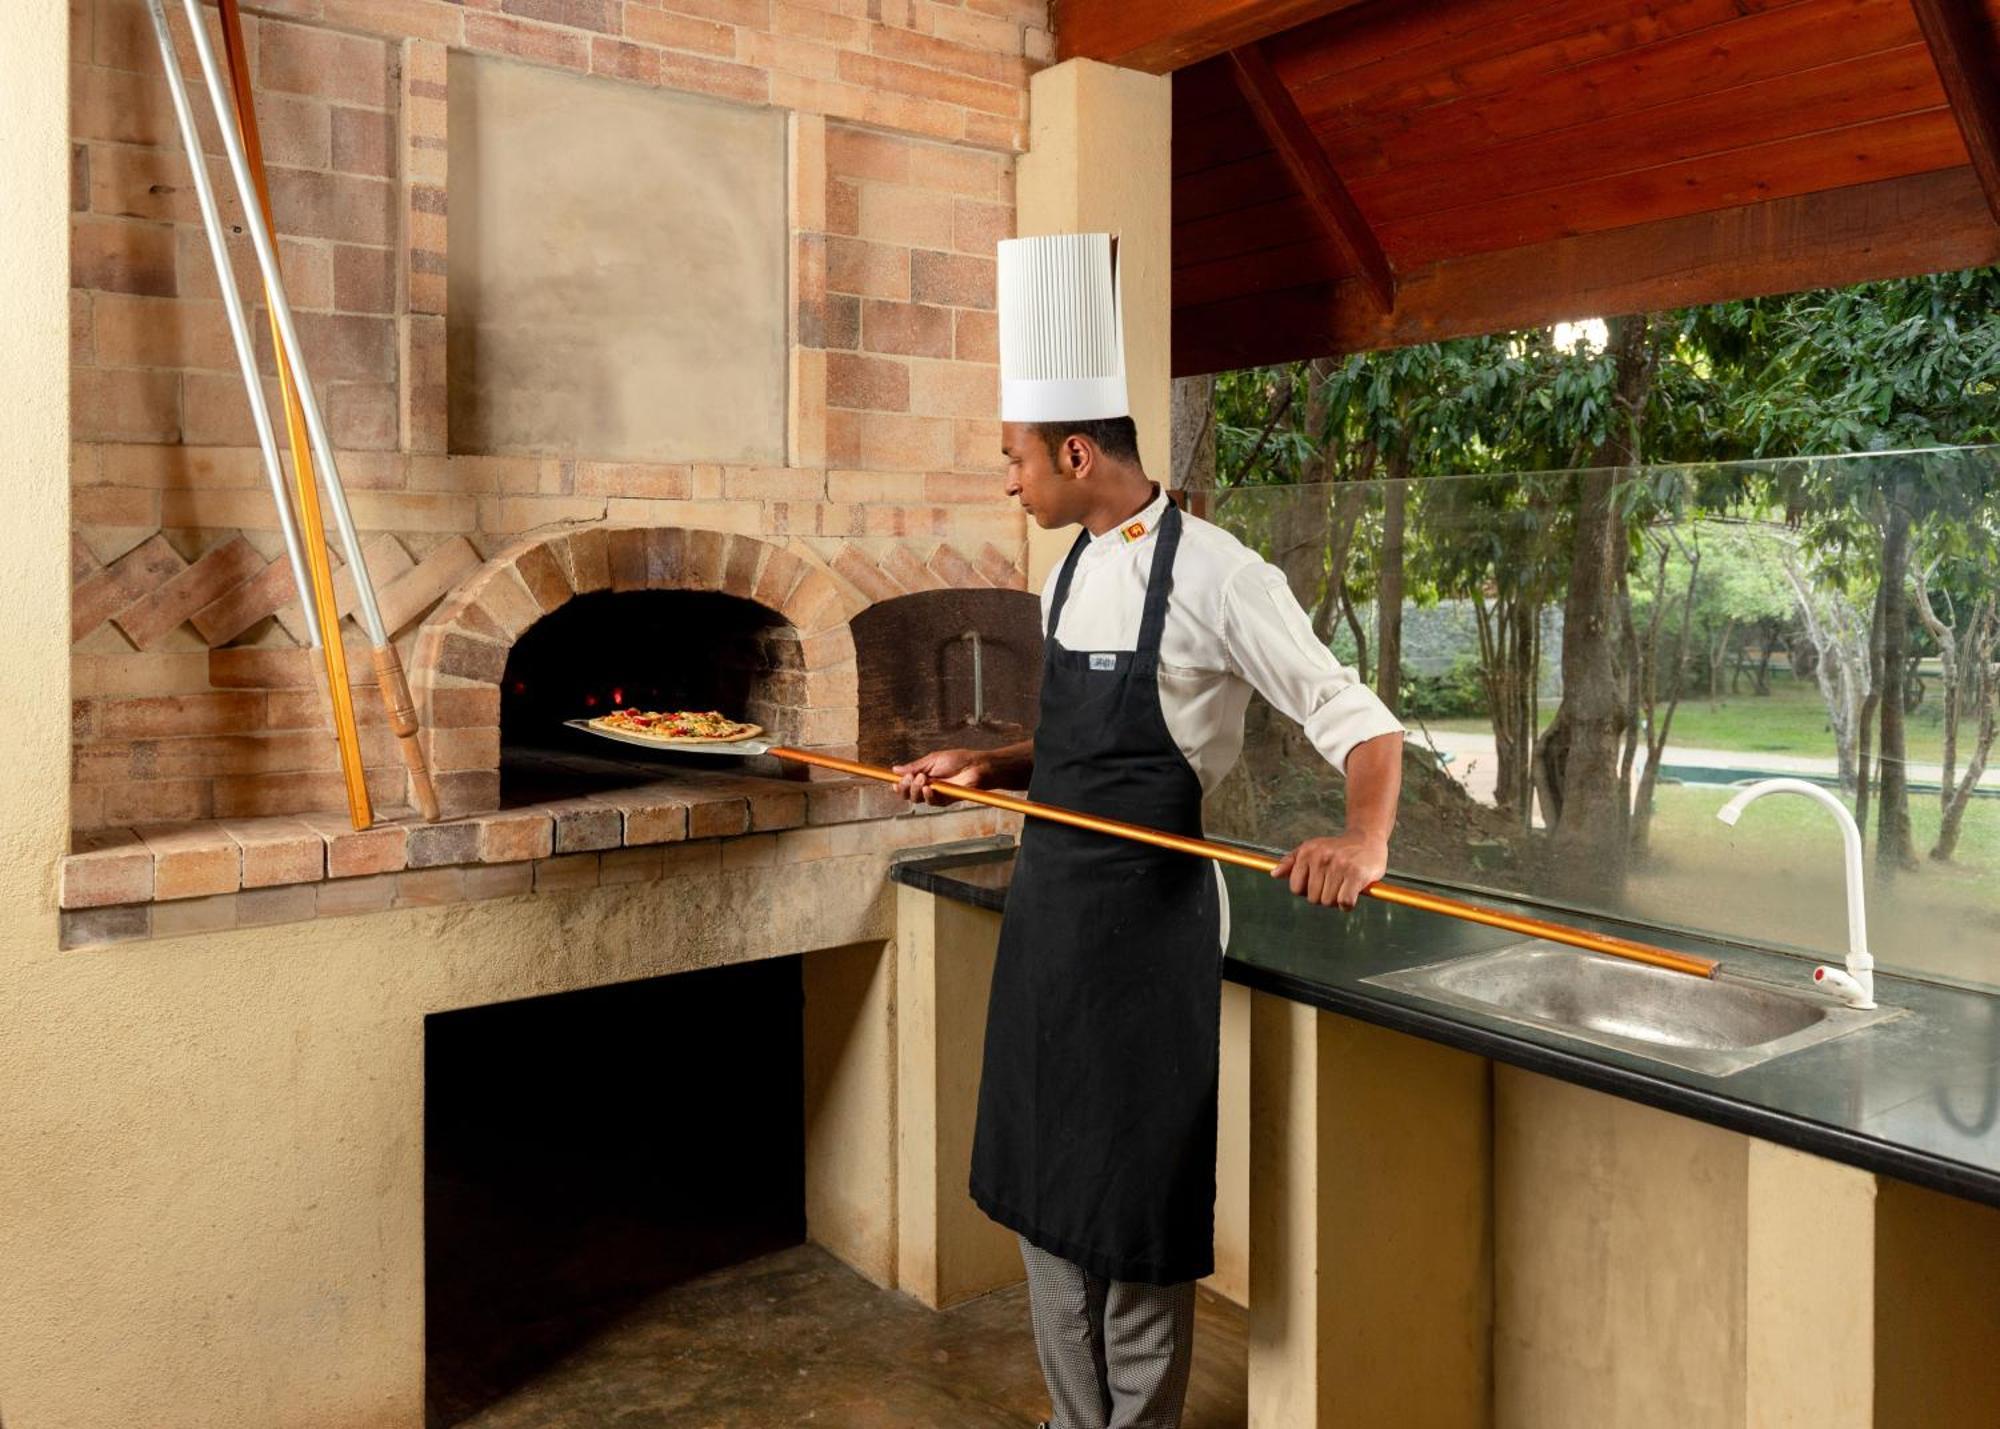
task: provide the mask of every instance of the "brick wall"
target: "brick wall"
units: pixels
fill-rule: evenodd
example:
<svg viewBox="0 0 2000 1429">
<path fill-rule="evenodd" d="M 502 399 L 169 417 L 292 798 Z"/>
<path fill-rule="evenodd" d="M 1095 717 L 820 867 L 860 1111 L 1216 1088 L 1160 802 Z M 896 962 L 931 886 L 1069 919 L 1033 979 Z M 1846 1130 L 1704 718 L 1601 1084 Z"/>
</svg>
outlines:
<svg viewBox="0 0 2000 1429">
<path fill-rule="evenodd" d="M 665 6 L 629 0 L 283 0 L 249 9 L 246 26 L 288 285 L 378 592 L 407 660 L 433 607 L 491 557 L 543 528 L 594 522 L 741 533 L 787 553 L 834 584 L 847 611 L 908 589 L 1021 582 L 1023 527 L 998 485 L 992 242 L 1012 230 L 1013 158 L 1025 141 L 1026 80 L 1051 49 L 1041 0 L 676 0 Z M 72 0 L 75 823 L 81 828 L 342 807 L 335 754 L 311 686 L 301 622 L 142 0 Z M 586 451 L 550 458 L 452 456 L 445 431 L 446 51 L 453 46 L 791 111 L 792 294 L 790 459 L 783 468 L 605 462 Z M 398 803 L 402 777 L 372 696 L 359 702 L 377 799 Z M 257 286 L 246 240 L 231 252 L 247 298 Z M 227 219 L 237 210 L 218 156 L 210 161 Z"/>
</svg>

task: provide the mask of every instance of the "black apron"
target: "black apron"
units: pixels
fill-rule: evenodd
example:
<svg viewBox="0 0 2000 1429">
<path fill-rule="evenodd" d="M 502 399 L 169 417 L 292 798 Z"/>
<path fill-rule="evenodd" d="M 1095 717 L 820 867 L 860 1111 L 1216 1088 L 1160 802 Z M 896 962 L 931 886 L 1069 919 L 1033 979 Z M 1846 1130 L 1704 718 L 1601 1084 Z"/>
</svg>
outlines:
<svg viewBox="0 0 2000 1429">
<path fill-rule="evenodd" d="M 992 982 L 969 1189 L 982 1211 L 1038 1246 L 1106 1279 L 1173 1284 L 1212 1273 L 1220 1000 L 1219 899 L 1207 860 L 1031 818 L 1025 822 L 1007 901 Z M 1030 796 L 1037 801 L 1197 837 L 1201 832 L 1201 784 L 1167 730 L 1160 703 L 1156 671 L 1182 517 L 1170 502 L 1159 522 L 1137 650 L 1117 653 L 1066 650 L 1054 636 L 1088 532 L 1079 537 L 1060 574 L 1049 618 Z"/>
</svg>

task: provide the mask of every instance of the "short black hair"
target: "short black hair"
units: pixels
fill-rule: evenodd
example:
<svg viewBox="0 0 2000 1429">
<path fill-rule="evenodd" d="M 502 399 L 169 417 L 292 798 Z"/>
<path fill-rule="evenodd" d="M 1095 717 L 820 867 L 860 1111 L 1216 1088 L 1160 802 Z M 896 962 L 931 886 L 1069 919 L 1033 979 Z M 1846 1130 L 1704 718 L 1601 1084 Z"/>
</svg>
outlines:
<svg viewBox="0 0 2000 1429">
<path fill-rule="evenodd" d="M 1043 422 L 1034 424 L 1052 459 L 1056 459 L 1060 444 L 1072 435 L 1088 438 L 1106 454 L 1116 460 L 1138 464 L 1140 459 L 1135 421 L 1129 415 L 1112 418 L 1067 422 Z"/>
</svg>

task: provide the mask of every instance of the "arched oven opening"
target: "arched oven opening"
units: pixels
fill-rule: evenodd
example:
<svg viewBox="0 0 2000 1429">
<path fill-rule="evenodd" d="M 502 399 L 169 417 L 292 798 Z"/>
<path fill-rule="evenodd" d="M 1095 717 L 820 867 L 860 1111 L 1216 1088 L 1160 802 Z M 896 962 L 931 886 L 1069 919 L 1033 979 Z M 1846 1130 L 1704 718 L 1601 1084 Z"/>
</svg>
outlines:
<svg viewBox="0 0 2000 1429">
<path fill-rule="evenodd" d="M 500 691 L 500 800 L 507 808 L 641 785 L 677 767 L 783 776 L 786 769 L 770 759 L 718 763 L 713 757 L 633 749 L 566 726 L 567 720 L 593 717 L 621 707 L 657 710 L 712 710 L 761 725 L 776 740 L 796 740 L 806 702 L 804 652 L 799 634 L 782 616 L 748 599 L 720 593 L 676 590 L 595 591 L 577 596 L 524 631 L 509 651 Z"/>
</svg>

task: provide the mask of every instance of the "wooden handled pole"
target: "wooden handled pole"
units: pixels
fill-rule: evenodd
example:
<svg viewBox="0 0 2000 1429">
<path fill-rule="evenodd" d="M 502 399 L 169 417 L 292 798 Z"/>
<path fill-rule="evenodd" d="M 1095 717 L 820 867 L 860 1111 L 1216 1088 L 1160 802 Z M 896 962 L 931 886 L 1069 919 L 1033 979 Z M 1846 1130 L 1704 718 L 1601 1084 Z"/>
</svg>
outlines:
<svg viewBox="0 0 2000 1429">
<path fill-rule="evenodd" d="M 1366 895 L 1391 903 L 1622 958 L 1702 978 L 1714 978 L 1719 966 L 1712 960 L 1523 915 L 1514 914 L 1423 891 L 1378 882 L 1365 889 Z M 1187 837 L 1039 803 L 995 791 L 948 785 L 954 798 L 1268 873 L 1277 867 L 1281 859 L 1263 852 Z M 774 745 L 767 752 L 774 757 L 894 784 L 899 778 L 892 770 L 805 750 Z"/>
<path fill-rule="evenodd" d="M 278 377 L 293 463 L 301 541 L 311 584 L 310 598 L 316 610 L 324 666 L 325 688 L 330 701 L 352 825 L 358 830 L 372 826 L 373 818 L 359 736 L 312 457 L 290 356 L 277 317 L 279 298 L 274 295 L 275 279 L 267 273 L 265 287 Z M 232 0 L 224 0 L 220 7 L 226 64 L 233 93 L 234 125 L 255 190 L 240 195 L 246 207 L 254 201 L 268 229 L 273 224 L 239 12 Z M 231 122 L 218 103 L 218 123 Z"/>
</svg>

